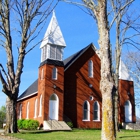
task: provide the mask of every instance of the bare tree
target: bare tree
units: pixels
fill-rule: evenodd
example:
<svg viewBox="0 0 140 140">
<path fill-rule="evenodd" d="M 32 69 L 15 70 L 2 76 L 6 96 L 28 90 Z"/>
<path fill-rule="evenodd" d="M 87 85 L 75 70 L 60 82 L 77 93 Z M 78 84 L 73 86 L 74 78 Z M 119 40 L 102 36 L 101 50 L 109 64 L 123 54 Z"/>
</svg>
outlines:
<svg viewBox="0 0 140 140">
<path fill-rule="evenodd" d="M 120 59 L 123 46 L 127 44 L 132 45 L 133 43 L 133 45 L 137 43 L 137 42 L 138 41 L 134 42 L 134 38 L 138 37 L 140 35 L 138 30 L 136 27 L 136 25 L 140 16 L 138 14 L 136 17 L 136 12 L 134 15 L 134 8 L 132 12 L 131 6 L 134 1 L 135 0 L 110 0 L 111 5 L 113 13 L 113 18 L 110 24 L 110 29 L 115 22 L 116 30 L 116 36 L 115 53 L 115 66 L 114 64 L 115 69 L 114 78 L 116 90 L 116 92 L 114 95 L 114 109 L 115 125 L 115 129 L 118 130 L 118 123 L 119 125 L 118 118 L 118 105 L 119 101 L 118 94 L 119 76 L 119 71 Z M 131 35 L 129 37 L 128 35 L 130 31 L 131 33 Z M 111 13 L 112 15 L 112 12 Z"/>
<path fill-rule="evenodd" d="M 140 96 L 139 92 L 140 86 L 140 64 L 139 53 L 140 53 L 138 50 L 137 52 L 135 51 L 131 52 L 133 51 L 129 52 L 125 55 L 124 61 L 125 59 L 125 64 L 130 74 L 134 81 L 135 89 L 136 102 L 136 106 L 139 107 L 140 105 Z"/>
<path fill-rule="evenodd" d="M 0 46 L 5 50 L 7 57 L 7 71 L 4 66 L 0 63 L 0 78 L 2 85 L 2 90 L 7 96 L 8 97 L 6 103 L 6 133 L 10 133 L 9 132 L 13 133 L 17 132 L 17 124 L 16 107 L 16 103 L 19 91 L 19 87 L 21 78 L 21 75 L 23 71 L 23 66 L 24 60 L 27 54 L 36 46 L 40 43 L 39 41 L 35 43 L 30 48 L 29 44 L 37 38 L 47 18 L 52 11 L 55 6 L 57 5 L 58 1 L 54 2 L 56 1 L 50 0 L 51 1 L 45 0 L 0 0 Z M 18 53 L 17 64 L 16 66 L 14 62 L 16 61 L 13 52 L 14 46 L 15 48 L 14 40 L 18 40 L 18 44 L 17 47 Z M 18 34 L 19 36 L 18 38 L 14 38 L 14 34 Z M 14 23 L 14 27 L 13 29 L 13 25 Z"/>
<path fill-rule="evenodd" d="M 102 95 L 102 139 L 105 140 L 115 139 L 116 133 L 115 129 L 116 131 L 118 128 L 118 92 L 119 91 L 115 89 L 118 89 L 119 71 L 119 66 L 121 54 L 122 46 L 125 44 L 131 44 L 133 40 L 133 37 L 137 36 L 136 34 L 131 35 L 130 37 L 126 36 L 128 29 L 134 29 L 132 25 L 139 17 L 139 16 L 132 20 L 130 16 L 126 16 L 129 11 L 130 6 L 134 0 L 112 0 L 108 1 L 104 0 L 82 0 L 83 2 L 84 3 L 80 3 L 76 1 L 64 0 L 63 1 L 80 6 L 84 6 L 88 11 L 87 13 L 93 16 L 96 21 L 99 35 L 99 45 L 100 49 L 101 69 L 101 78 L 100 87 Z M 111 40 L 110 33 L 111 30 L 114 30 L 116 33 L 116 43 L 115 47 L 116 52 L 115 53 L 116 57 L 115 68 L 115 75 L 112 69 L 113 64 L 112 61 L 112 49 L 110 43 Z M 115 30 L 111 28 L 113 27 L 115 23 L 116 28 Z M 115 104 L 113 104 L 113 101 L 115 101 Z M 114 112 L 115 116 L 112 116 Z M 115 125 L 114 122 L 114 118 L 115 120 Z M 112 99 L 114 96 L 114 100 Z M 113 108 L 114 105 L 114 110 Z"/>
<path fill-rule="evenodd" d="M 115 138 L 114 126 L 113 119 L 113 108 L 112 95 L 114 88 L 113 78 L 111 69 L 111 65 L 110 40 L 110 35 L 108 22 L 107 13 L 107 1 L 105 0 L 100 1 L 102 0 L 93 1 L 83 0 L 84 4 L 92 11 L 96 20 L 97 26 L 98 28 L 99 38 L 98 42 L 100 47 L 100 51 L 101 67 L 101 75 L 100 88 L 102 95 L 102 134 L 101 139 L 104 140 L 114 140 Z"/>
</svg>

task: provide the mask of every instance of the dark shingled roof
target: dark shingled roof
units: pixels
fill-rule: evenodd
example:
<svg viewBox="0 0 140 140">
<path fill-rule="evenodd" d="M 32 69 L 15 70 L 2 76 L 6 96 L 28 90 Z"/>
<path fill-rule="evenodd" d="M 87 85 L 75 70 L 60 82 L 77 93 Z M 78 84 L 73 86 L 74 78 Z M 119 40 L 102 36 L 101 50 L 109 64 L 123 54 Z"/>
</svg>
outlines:
<svg viewBox="0 0 140 140">
<path fill-rule="evenodd" d="M 64 65 L 63 61 L 56 60 L 48 59 L 44 61 L 40 64 L 40 67 L 45 64 L 57 66 L 63 67 Z"/>
<path fill-rule="evenodd" d="M 90 44 L 86 47 L 74 54 L 69 57 L 63 61 L 54 60 L 48 59 L 42 62 L 40 65 L 41 66 L 45 64 L 53 65 L 58 66 L 64 67 L 65 70 L 77 60 L 89 47 L 92 47 L 95 51 L 95 48 L 93 44 L 92 43 Z M 18 99 L 18 101 L 28 97 L 32 95 L 34 93 L 38 92 L 38 79 L 24 91 L 23 94 L 20 95 Z"/>
<path fill-rule="evenodd" d="M 34 83 L 29 86 L 19 97 L 18 100 L 20 100 L 31 95 L 32 94 L 37 92 L 38 90 L 38 78 Z"/>
<path fill-rule="evenodd" d="M 86 51 L 89 47 L 92 47 L 95 51 L 95 48 L 93 44 L 92 43 L 90 44 L 86 47 L 74 54 L 69 57 L 63 61 L 64 63 L 64 68 L 65 70 L 73 63 Z"/>
</svg>

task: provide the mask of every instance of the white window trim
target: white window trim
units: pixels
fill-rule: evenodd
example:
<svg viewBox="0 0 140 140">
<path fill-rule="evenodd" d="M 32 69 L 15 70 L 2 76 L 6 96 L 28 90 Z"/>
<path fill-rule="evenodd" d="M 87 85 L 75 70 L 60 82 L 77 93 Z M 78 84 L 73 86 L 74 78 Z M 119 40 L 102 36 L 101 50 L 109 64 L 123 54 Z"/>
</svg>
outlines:
<svg viewBox="0 0 140 140">
<path fill-rule="evenodd" d="M 44 78 L 44 69 L 42 67 L 41 74 L 41 80 L 45 79 Z"/>
<path fill-rule="evenodd" d="M 39 116 L 37 117 L 42 117 L 42 94 L 40 97 L 39 110 Z"/>
<path fill-rule="evenodd" d="M 30 103 L 28 101 L 26 109 L 26 119 L 29 119 L 29 107 Z"/>
<path fill-rule="evenodd" d="M 34 108 L 34 118 L 37 118 L 37 106 L 38 100 L 36 98 Z"/>
<path fill-rule="evenodd" d="M 22 119 L 22 104 L 20 104 L 19 109 L 19 119 Z"/>
</svg>

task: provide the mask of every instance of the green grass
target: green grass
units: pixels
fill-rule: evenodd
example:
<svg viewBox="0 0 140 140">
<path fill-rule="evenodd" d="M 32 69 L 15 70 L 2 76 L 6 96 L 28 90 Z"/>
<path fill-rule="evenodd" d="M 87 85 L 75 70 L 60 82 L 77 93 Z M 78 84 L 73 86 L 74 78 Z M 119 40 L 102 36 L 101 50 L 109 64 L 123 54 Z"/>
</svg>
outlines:
<svg viewBox="0 0 140 140">
<path fill-rule="evenodd" d="M 18 138 L 25 140 L 100 140 L 101 138 L 101 130 L 85 130 L 75 129 L 72 131 L 63 131 L 47 132 L 41 131 L 27 132 L 23 132 L 15 134 L 10 134 L 10 135 L 15 137 Z M 127 130 L 123 130 L 117 134 L 117 140 L 140 140 L 140 131 L 133 131 Z"/>
</svg>

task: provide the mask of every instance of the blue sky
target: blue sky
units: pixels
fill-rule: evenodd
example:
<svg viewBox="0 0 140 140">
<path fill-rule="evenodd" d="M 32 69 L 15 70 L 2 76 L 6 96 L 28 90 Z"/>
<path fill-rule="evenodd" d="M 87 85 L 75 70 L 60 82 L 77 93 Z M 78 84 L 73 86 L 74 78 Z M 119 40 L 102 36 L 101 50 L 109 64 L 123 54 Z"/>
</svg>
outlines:
<svg viewBox="0 0 140 140">
<path fill-rule="evenodd" d="M 98 36 L 97 31 L 95 27 L 96 25 L 92 17 L 87 14 L 81 10 L 77 7 L 70 4 L 67 4 L 63 2 L 60 2 L 56 8 L 55 10 L 55 14 L 62 32 L 64 38 L 67 46 L 64 50 L 64 59 L 83 48 L 90 44 L 92 42 L 97 43 Z M 41 61 L 41 56 L 40 45 L 39 45 L 27 55 L 24 62 L 23 74 L 22 75 L 20 89 L 19 95 L 31 84 L 37 79 L 38 75 L 38 68 Z M 5 105 L 6 97 L 6 95 L 1 91 L 2 89 L 1 82 L 0 84 L 0 106 Z M 5 67 L 6 65 L 6 58 L 4 50 L 0 47 L 0 61 Z M 44 28 L 38 38 L 43 38 L 47 28 L 49 22 L 51 17 L 51 15 L 50 15 Z M 15 54 L 14 56 L 16 57 L 16 52 L 14 52 Z M 13 51 L 17 51 L 16 49 Z"/>
<path fill-rule="evenodd" d="M 98 48 L 98 42 L 97 44 L 98 38 L 98 33 L 96 24 L 93 18 L 84 12 L 79 8 L 76 6 L 62 2 L 60 2 L 56 8 L 55 10 L 55 14 L 62 32 L 66 43 L 66 47 L 64 50 L 64 59 L 83 48 L 92 43 Z M 41 52 L 40 50 L 39 45 L 27 55 L 24 62 L 24 67 L 22 76 L 19 95 L 31 84 L 37 79 L 38 75 L 38 68 L 41 61 Z M 1 82 L 0 84 L 0 106 L 5 105 L 6 99 L 6 95 L 1 91 L 2 89 Z M 6 63 L 5 62 L 6 58 L 3 49 L 0 48 L 0 61 L 5 67 Z M 44 27 L 44 28 L 38 38 L 43 38 L 47 28 L 49 22 L 51 17 L 51 14 L 47 20 L 47 22 Z"/>
</svg>

